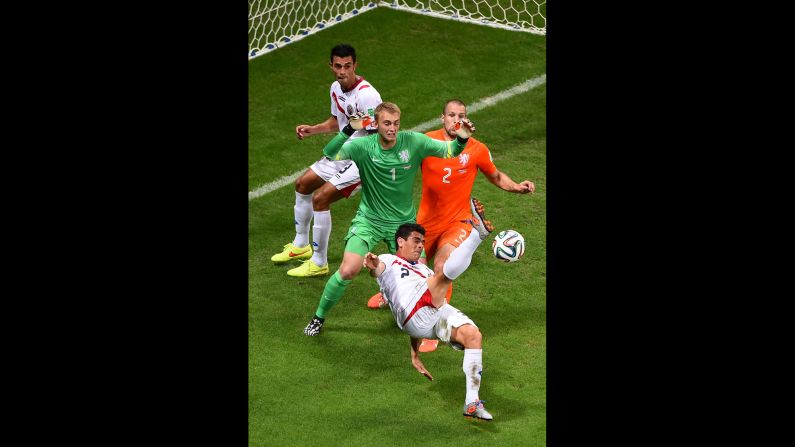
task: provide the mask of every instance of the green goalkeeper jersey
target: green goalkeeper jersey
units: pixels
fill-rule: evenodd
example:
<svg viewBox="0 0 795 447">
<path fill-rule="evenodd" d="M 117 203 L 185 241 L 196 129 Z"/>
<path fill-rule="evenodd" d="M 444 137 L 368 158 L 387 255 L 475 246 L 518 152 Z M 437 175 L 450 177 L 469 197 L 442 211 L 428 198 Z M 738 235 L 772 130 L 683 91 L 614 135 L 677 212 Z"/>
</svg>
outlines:
<svg viewBox="0 0 795 447">
<path fill-rule="evenodd" d="M 362 184 L 361 201 L 357 212 L 375 224 L 397 224 L 415 221 L 416 213 L 412 196 L 414 179 L 423 159 L 429 156 L 444 158 L 451 158 L 461 153 L 465 147 L 455 139 L 449 142 L 435 140 L 421 133 L 409 131 L 401 131 L 397 133 L 396 144 L 386 151 L 379 144 L 380 134 L 375 134 L 346 141 L 349 137 L 341 131 L 324 149 L 324 154 L 329 158 L 335 160 L 349 159 L 355 162 L 358 167 Z"/>
</svg>

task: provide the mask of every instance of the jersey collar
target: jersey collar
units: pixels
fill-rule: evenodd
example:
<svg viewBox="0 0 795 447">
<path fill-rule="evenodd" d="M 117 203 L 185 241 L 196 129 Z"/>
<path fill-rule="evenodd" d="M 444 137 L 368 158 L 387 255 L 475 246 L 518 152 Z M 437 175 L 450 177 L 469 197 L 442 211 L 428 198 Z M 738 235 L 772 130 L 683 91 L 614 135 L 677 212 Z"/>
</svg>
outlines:
<svg viewBox="0 0 795 447">
<path fill-rule="evenodd" d="M 395 256 L 407 262 L 412 265 L 414 265 L 418 264 L 419 260 L 417 261 L 412 261 L 408 260 L 405 258 L 397 254 Z"/>
<path fill-rule="evenodd" d="M 346 93 L 355 89 L 364 79 L 362 76 L 357 75 L 357 79 L 355 83 L 351 86 L 351 88 L 347 90 L 343 90 L 344 93 Z M 342 86 L 340 84 L 340 86 L 342 90 Z"/>
</svg>

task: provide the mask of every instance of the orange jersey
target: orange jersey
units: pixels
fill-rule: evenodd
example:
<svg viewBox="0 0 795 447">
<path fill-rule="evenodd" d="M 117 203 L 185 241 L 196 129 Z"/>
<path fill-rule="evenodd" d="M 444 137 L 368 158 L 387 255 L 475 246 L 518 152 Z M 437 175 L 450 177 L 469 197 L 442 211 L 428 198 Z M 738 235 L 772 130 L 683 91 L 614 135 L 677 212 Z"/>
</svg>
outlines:
<svg viewBox="0 0 795 447">
<path fill-rule="evenodd" d="M 457 157 L 446 159 L 435 157 L 426 157 L 421 163 L 422 177 L 422 195 L 416 221 L 428 230 L 441 229 L 452 223 L 471 218 L 469 201 L 475 178 L 479 170 L 488 175 L 494 173 L 497 169 L 493 163 L 488 148 L 482 143 L 474 138 L 470 138 L 463 152 Z M 437 140 L 444 140 L 446 132 L 443 128 L 433 131 L 427 132 L 426 135 Z"/>
</svg>

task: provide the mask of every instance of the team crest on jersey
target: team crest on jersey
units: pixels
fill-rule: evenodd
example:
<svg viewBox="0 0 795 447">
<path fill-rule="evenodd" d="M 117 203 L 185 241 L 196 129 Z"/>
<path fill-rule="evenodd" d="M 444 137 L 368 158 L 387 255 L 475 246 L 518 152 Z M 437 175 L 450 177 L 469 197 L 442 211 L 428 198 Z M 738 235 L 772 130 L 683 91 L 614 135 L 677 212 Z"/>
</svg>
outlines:
<svg viewBox="0 0 795 447">
<path fill-rule="evenodd" d="M 402 150 L 398 155 L 399 157 L 404 163 L 408 161 L 409 157 L 408 151 L 406 150 Z"/>
<path fill-rule="evenodd" d="M 463 153 L 458 156 L 460 164 L 463 166 L 465 166 L 468 162 L 469 158 L 469 154 L 465 154 Z"/>
<path fill-rule="evenodd" d="M 349 103 L 347 106 L 347 112 L 349 116 L 352 116 L 354 114 L 354 110 L 352 106 Z"/>
</svg>

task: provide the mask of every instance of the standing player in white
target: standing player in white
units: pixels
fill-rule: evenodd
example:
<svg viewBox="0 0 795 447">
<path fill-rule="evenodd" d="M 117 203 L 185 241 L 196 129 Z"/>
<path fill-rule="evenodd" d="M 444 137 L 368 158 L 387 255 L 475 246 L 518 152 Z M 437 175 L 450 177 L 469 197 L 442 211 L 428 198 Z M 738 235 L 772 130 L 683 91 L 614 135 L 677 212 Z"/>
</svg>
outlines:
<svg viewBox="0 0 795 447">
<path fill-rule="evenodd" d="M 283 263 L 293 260 L 305 260 L 301 265 L 288 271 L 287 275 L 301 277 L 329 275 L 327 251 L 331 229 L 330 204 L 344 197 L 348 199 L 362 188 L 358 168 L 351 160 L 333 161 L 324 156 L 310 167 L 295 183 L 295 197 L 294 214 L 296 234 L 292 242 L 286 244 L 283 251 L 274 255 L 271 259 L 274 263 Z M 331 115 L 326 121 L 314 125 L 300 124 L 295 128 L 299 141 L 310 135 L 340 132 L 349 122 L 349 117 L 359 114 L 369 115 L 374 120 L 374 109 L 382 102 L 379 92 L 361 76 L 356 75 L 357 63 L 355 49 L 347 44 L 340 44 L 331 49 L 330 66 L 336 78 L 330 89 Z M 352 133 L 350 140 L 377 132 L 377 127 L 371 125 Z M 314 224 L 312 228 L 313 244 L 309 245 L 309 225 L 314 216 Z"/>
<path fill-rule="evenodd" d="M 398 248 L 395 255 L 383 254 L 378 256 L 369 252 L 365 255 L 363 266 L 369 269 L 371 276 L 375 277 L 400 329 L 410 336 L 412 366 L 430 380 L 434 380 L 419 358 L 418 350 L 420 339 L 439 339 L 456 349 L 464 351 L 463 368 L 466 378 L 466 394 L 463 415 L 491 421 L 492 416 L 484 407 L 479 395 L 482 373 L 482 335 L 473 321 L 459 310 L 446 302 L 445 294 L 453 280 L 466 270 L 477 247 L 494 229 L 479 212 L 479 222 L 469 221 L 474 227 L 465 240 L 453 250 L 443 267 L 443 274 L 437 275 L 425 264 L 418 262 L 424 247 L 424 227 L 415 223 L 405 223 L 396 230 L 395 238 Z"/>
</svg>

